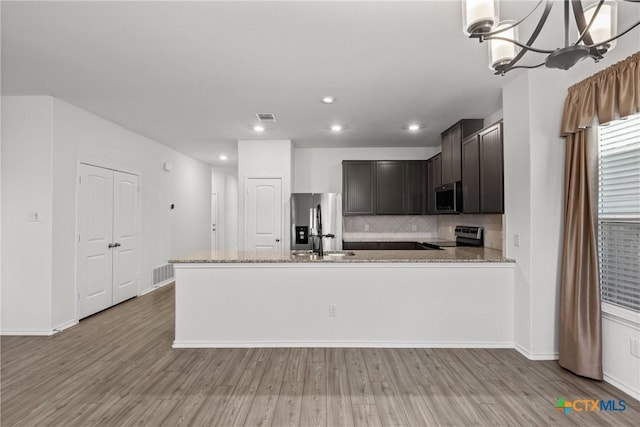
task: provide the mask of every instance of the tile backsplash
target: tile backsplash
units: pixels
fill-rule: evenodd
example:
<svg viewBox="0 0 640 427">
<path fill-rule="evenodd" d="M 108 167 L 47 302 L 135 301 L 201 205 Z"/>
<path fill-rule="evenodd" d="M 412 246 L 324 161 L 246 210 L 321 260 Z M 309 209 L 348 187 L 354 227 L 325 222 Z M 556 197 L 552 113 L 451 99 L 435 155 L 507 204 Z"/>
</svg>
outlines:
<svg viewBox="0 0 640 427">
<path fill-rule="evenodd" d="M 461 225 L 479 226 L 484 228 L 484 246 L 490 248 L 503 250 L 503 237 L 502 214 L 463 214 L 459 215 L 438 215 L 438 237 L 448 240 L 455 240 L 455 225 Z"/>
<path fill-rule="evenodd" d="M 419 234 L 431 233 L 436 236 L 438 232 L 438 222 L 436 217 L 432 216 L 421 216 L 401 215 L 397 216 L 391 215 L 379 216 L 345 216 L 343 222 L 343 231 L 347 233 L 361 233 L 365 232 L 374 233 L 421 233 Z"/>
<path fill-rule="evenodd" d="M 365 237 L 365 233 L 373 238 L 375 234 L 388 238 L 396 234 L 404 239 L 410 238 L 412 233 L 422 238 L 431 237 L 446 240 L 455 240 L 454 230 L 456 225 L 470 225 L 484 227 L 485 248 L 502 249 L 503 245 L 502 224 L 502 214 L 488 214 L 480 215 L 462 214 L 460 215 L 416 216 L 405 215 L 399 216 L 388 215 L 380 216 L 343 216 L 343 230 L 346 235 L 361 238 Z"/>
</svg>

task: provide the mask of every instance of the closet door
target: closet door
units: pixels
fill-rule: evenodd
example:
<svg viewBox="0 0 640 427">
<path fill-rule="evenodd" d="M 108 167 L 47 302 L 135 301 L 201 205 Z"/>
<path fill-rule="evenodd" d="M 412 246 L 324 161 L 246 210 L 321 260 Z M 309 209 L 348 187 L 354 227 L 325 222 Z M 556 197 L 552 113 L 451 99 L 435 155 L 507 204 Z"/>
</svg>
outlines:
<svg viewBox="0 0 640 427">
<path fill-rule="evenodd" d="M 113 240 L 114 246 L 112 250 L 113 262 L 113 305 L 135 296 L 138 294 L 138 279 L 139 273 L 138 269 L 140 254 L 140 241 L 137 229 L 139 211 L 138 207 L 139 177 L 121 172 L 113 171 Z"/>
<path fill-rule="evenodd" d="M 81 164 L 78 191 L 78 270 L 77 275 L 79 306 L 78 317 L 83 318 L 109 307 L 112 305 L 112 281 L 113 251 L 111 247 L 113 232 L 113 171 L 88 165 Z"/>
</svg>

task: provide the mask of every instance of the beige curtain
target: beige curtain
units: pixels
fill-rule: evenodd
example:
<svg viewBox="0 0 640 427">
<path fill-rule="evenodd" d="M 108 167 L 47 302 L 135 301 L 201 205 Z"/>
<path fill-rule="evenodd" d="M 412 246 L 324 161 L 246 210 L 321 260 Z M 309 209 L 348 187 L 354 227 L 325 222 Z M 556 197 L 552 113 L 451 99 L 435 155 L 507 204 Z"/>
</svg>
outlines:
<svg viewBox="0 0 640 427">
<path fill-rule="evenodd" d="M 640 51 L 628 58 L 569 88 L 563 115 L 561 134 L 566 137 L 564 230 L 560 301 L 559 362 L 561 366 L 579 375 L 602 380 L 602 357 L 601 316 L 596 235 L 594 225 L 595 213 L 592 208 L 589 160 L 586 129 L 596 117 L 599 123 L 609 122 L 617 117 L 624 117 L 640 111 Z"/>
</svg>

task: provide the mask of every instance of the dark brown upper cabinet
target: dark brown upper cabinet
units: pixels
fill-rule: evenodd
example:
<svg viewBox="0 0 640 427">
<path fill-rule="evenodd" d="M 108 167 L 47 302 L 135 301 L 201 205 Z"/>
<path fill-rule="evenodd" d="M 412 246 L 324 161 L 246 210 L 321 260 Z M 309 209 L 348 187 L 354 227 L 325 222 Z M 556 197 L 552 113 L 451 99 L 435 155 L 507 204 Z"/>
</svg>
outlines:
<svg viewBox="0 0 640 427">
<path fill-rule="evenodd" d="M 375 214 L 375 192 L 374 188 L 375 180 L 375 163 L 370 161 L 343 161 L 343 215 L 371 215 Z"/>
<path fill-rule="evenodd" d="M 407 214 L 418 215 L 423 214 L 426 209 L 426 161 L 343 161 L 343 215 L 403 215 Z"/>
<path fill-rule="evenodd" d="M 427 185 L 426 172 L 426 161 L 405 161 L 406 171 L 405 206 L 405 213 L 409 215 L 418 215 L 426 213 L 426 189 Z"/>
<path fill-rule="evenodd" d="M 458 122 L 446 130 L 441 134 L 442 160 L 442 185 L 462 180 L 462 140 L 483 128 L 483 119 L 463 119 Z"/>
<path fill-rule="evenodd" d="M 504 213 L 503 166 L 503 155 L 502 122 L 498 122 L 463 140 L 462 179 L 463 209 L 465 213 Z"/>
<path fill-rule="evenodd" d="M 427 187 L 426 196 L 426 205 L 427 203 L 426 212 L 428 214 L 436 214 L 435 195 L 435 189 L 442 185 L 441 173 L 442 169 L 442 158 L 441 154 L 438 154 L 426 161 L 426 183 Z"/>
<path fill-rule="evenodd" d="M 376 161 L 376 214 L 385 215 L 390 214 L 401 215 L 405 213 L 406 177 L 406 162 L 400 161 Z"/>
<path fill-rule="evenodd" d="M 504 213 L 504 182 L 503 171 L 504 167 L 503 158 L 503 142 L 502 121 L 485 129 L 479 134 L 480 148 L 480 208 L 483 213 Z"/>
</svg>

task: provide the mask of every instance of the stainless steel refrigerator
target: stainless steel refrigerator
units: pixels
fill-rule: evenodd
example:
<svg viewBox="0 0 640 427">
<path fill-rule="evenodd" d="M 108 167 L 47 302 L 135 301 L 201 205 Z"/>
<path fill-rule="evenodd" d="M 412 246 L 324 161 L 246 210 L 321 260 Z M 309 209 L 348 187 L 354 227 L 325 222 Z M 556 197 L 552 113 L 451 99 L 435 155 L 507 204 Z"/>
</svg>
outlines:
<svg viewBox="0 0 640 427">
<path fill-rule="evenodd" d="M 340 193 L 292 193 L 291 198 L 291 250 L 311 250 L 313 245 L 318 248 L 318 237 L 311 237 L 317 233 L 317 218 L 321 217 L 322 235 L 333 234 L 334 238 L 323 238 L 323 251 L 333 251 L 342 250 L 342 198 Z M 314 210 L 320 205 L 320 215 L 318 216 Z"/>
</svg>

